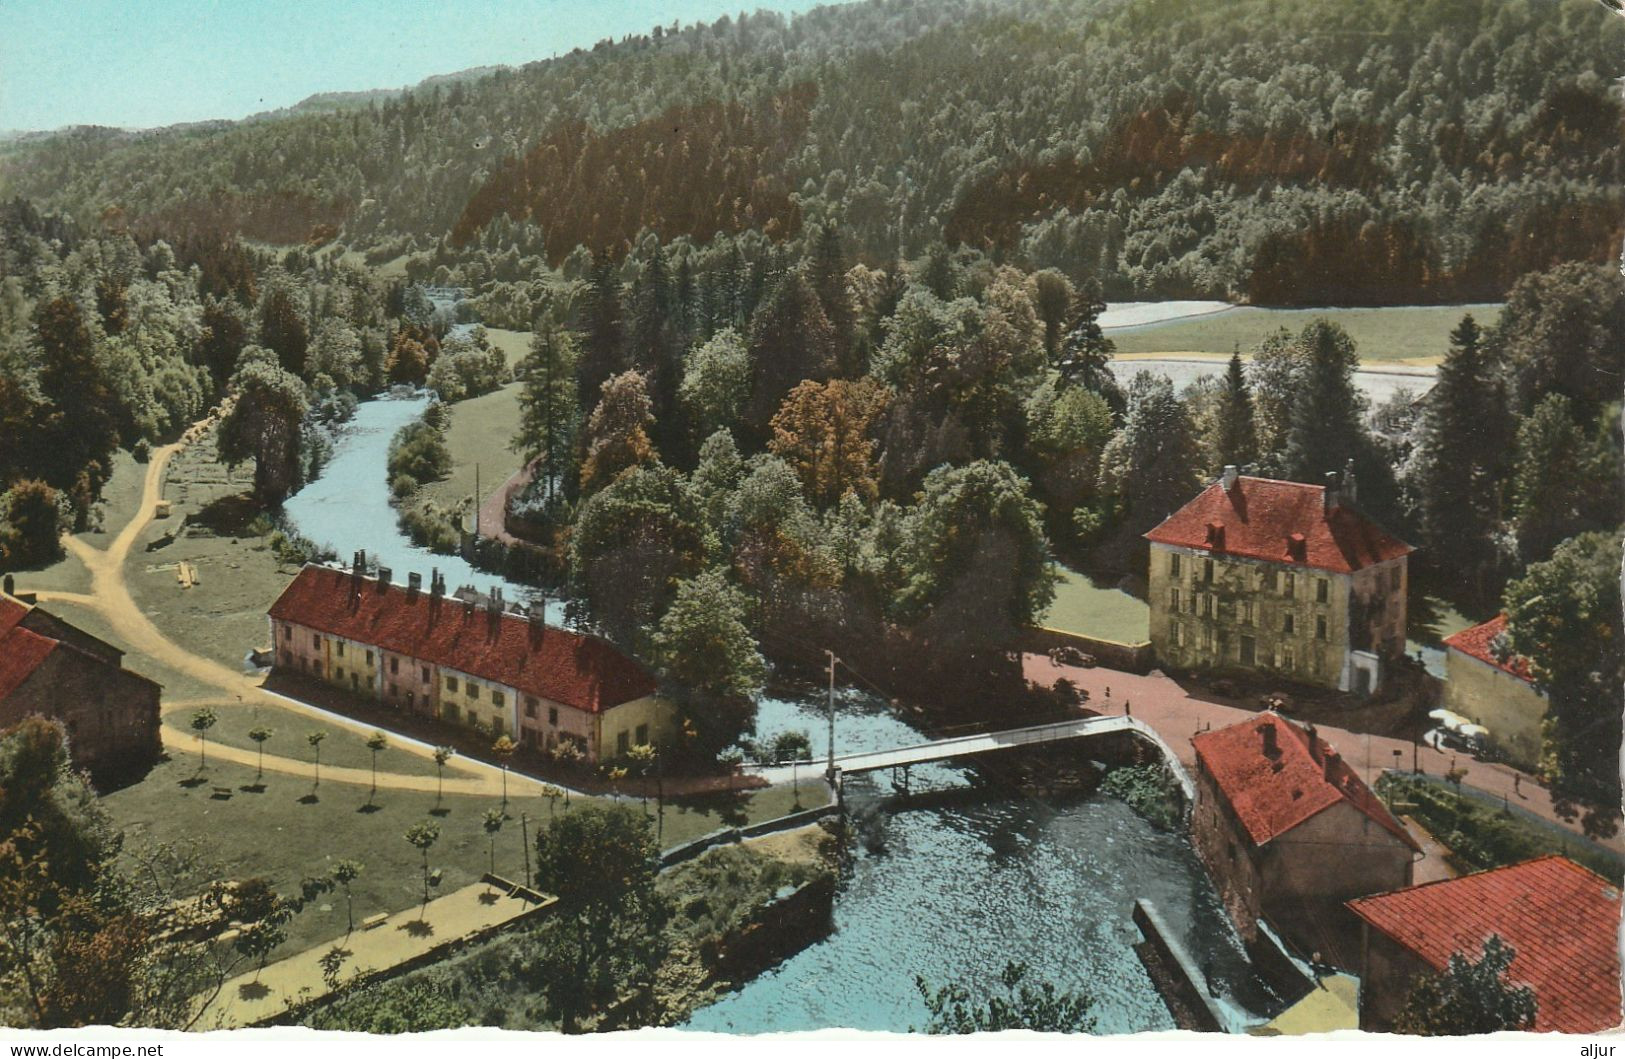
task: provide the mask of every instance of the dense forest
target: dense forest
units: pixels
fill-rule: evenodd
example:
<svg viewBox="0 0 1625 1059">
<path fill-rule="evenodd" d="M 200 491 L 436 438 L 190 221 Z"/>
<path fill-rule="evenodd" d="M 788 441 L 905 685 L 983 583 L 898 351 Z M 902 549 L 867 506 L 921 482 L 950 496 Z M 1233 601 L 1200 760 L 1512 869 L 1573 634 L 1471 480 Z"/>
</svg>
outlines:
<svg viewBox="0 0 1625 1059">
<path fill-rule="evenodd" d="M 545 552 L 574 616 L 657 666 L 686 706 L 696 746 L 713 755 L 746 730 L 766 663 L 819 663 L 831 646 L 859 670 L 983 696 L 1014 638 L 1051 599 L 1054 555 L 1133 588 L 1144 569 L 1143 534 L 1228 464 L 1303 482 L 1354 469 L 1362 508 L 1420 547 L 1419 577 L 1472 608 L 1510 611 L 1509 649 L 1528 655 L 1552 702 L 1545 773 L 1574 797 L 1617 806 L 1619 635 L 1617 551 L 1622 509 L 1618 385 L 1625 372 L 1625 295 L 1606 260 L 1621 241 L 1620 103 L 1607 78 L 1624 37 L 1618 20 L 1588 2 L 1235 3 L 878 0 L 786 19 L 764 14 L 666 30 L 513 71 L 252 121 L 136 134 L 81 129 L 8 146 L 0 235 L 0 558 L 8 570 L 52 561 L 61 529 L 89 526 L 120 448 L 138 457 L 225 399 L 218 457 L 255 467 L 254 500 L 269 517 L 323 462 L 329 426 L 388 383 L 426 386 L 450 403 L 508 382 L 505 356 L 422 287 L 461 286 L 486 325 L 530 332 L 512 446 L 541 469 L 514 512 Z M 1220 377 L 1183 388 L 1148 372 L 1119 381 L 1099 319 L 1108 298 L 1197 293 L 1273 302 L 1506 300 L 1493 328 L 1462 319 L 1433 391 L 1370 407 L 1353 382 L 1360 352 L 1327 320 L 1267 337 Z M 395 445 L 388 474 L 407 531 L 432 547 L 457 547 L 456 516 L 415 495 L 447 466 L 439 412 Z"/>
<path fill-rule="evenodd" d="M 916 257 L 941 239 L 1017 264 L 1096 276 L 1109 297 L 1203 295 L 1287 304 L 1495 299 L 1521 274 L 1568 260 L 1605 261 L 1621 241 L 1621 103 L 1612 88 L 1625 25 L 1588 0 L 1231 0 L 1217 5 L 1151 0 L 876 0 L 787 17 L 763 13 L 654 32 L 470 80 L 441 80 L 391 99 L 361 94 L 254 120 L 135 133 L 88 127 L 9 143 L 0 159 L 6 189 L 93 225 L 108 212 L 139 234 L 209 231 L 277 242 L 336 239 L 381 261 L 453 238 L 464 245 L 493 219 L 537 223 L 543 246 L 483 238 L 494 251 L 542 252 L 557 265 L 578 245 L 620 257 L 651 234 L 662 241 L 755 231 L 778 241 L 811 224 L 838 223 L 864 263 Z"/>
</svg>

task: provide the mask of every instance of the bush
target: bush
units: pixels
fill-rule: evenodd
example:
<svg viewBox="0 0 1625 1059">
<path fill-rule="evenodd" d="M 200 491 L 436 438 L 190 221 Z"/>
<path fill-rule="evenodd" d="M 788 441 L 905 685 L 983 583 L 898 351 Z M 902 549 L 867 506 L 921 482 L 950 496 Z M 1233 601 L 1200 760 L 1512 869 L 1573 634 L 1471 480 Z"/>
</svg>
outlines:
<svg viewBox="0 0 1625 1059">
<path fill-rule="evenodd" d="M 388 454 L 388 471 L 392 484 L 402 475 L 420 484 L 444 478 L 450 472 L 451 458 L 442 431 L 424 420 L 408 424 L 399 430 L 390 443 Z"/>
<path fill-rule="evenodd" d="M 130 451 L 133 458 L 136 462 L 144 464 L 148 462 L 150 458 L 150 444 L 146 438 L 140 438 L 131 446 Z"/>
<path fill-rule="evenodd" d="M 9 567 L 28 567 L 48 565 L 61 557 L 60 536 L 66 525 L 60 494 L 43 482 L 25 479 L 0 496 L 0 559 Z"/>
<path fill-rule="evenodd" d="M 391 496 L 398 500 L 403 499 L 413 494 L 419 487 L 419 483 L 409 475 L 399 474 L 392 479 L 390 486 Z"/>
<path fill-rule="evenodd" d="M 1143 765 L 1139 766 L 1123 766 L 1112 769 L 1100 786 L 1101 792 L 1123 801 L 1159 830 L 1174 830 L 1180 822 L 1182 814 L 1182 798 L 1172 778 L 1161 765 Z"/>
<path fill-rule="evenodd" d="M 452 555 L 459 553 L 461 544 L 460 520 L 456 509 L 450 509 L 431 500 L 401 505 L 398 521 L 401 529 L 413 543 L 437 553 Z"/>
</svg>

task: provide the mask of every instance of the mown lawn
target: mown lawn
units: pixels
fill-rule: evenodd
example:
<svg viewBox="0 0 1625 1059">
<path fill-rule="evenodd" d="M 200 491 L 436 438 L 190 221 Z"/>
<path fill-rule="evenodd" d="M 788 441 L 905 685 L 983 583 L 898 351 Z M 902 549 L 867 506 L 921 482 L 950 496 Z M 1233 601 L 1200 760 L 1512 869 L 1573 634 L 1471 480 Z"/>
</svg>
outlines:
<svg viewBox="0 0 1625 1059">
<path fill-rule="evenodd" d="M 452 457 L 452 470 L 446 479 L 424 485 L 422 494 L 443 504 L 452 505 L 476 493 L 476 464 L 479 470 L 478 488 L 482 498 L 497 488 L 521 466 L 520 456 L 507 447 L 519 425 L 518 384 L 510 384 L 494 392 L 450 405 L 446 441 Z"/>
<path fill-rule="evenodd" d="M 1202 318 L 1151 325 L 1110 335 L 1120 354 L 1139 354 L 1188 352 L 1230 354 L 1238 345 L 1244 356 L 1267 335 L 1283 327 L 1295 333 L 1315 319 L 1323 316 L 1341 325 L 1354 340 L 1364 361 L 1434 361 L 1447 353 L 1449 333 L 1469 311 L 1482 328 L 1491 326 L 1499 316 L 1499 304 L 1473 305 L 1372 308 L 1270 309 L 1247 306 Z"/>
<path fill-rule="evenodd" d="M 1040 621 L 1043 626 L 1093 637 L 1127 643 L 1146 641 L 1149 635 L 1149 616 L 1146 604 L 1128 593 L 1112 587 L 1098 585 L 1086 575 L 1057 564 L 1055 568 L 1062 579 L 1056 588 L 1055 599 Z"/>
<path fill-rule="evenodd" d="M 141 782 L 102 798 L 132 852 L 155 844 L 196 845 L 205 856 L 204 870 L 185 884 L 198 888 L 214 877 L 240 878 L 263 874 L 284 893 L 296 893 L 301 879 L 327 874 L 338 860 L 354 859 L 366 866 L 353 888 L 356 919 L 412 907 L 422 900 L 421 857 L 403 836 L 408 827 L 425 820 L 438 821 L 442 834 L 430 852 L 429 865 L 442 871 L 441 893 L 475 883 L 489 866 L 488 839 L 481 823 L 485 812 L 501 799 L 448 795 L 438 806 L 435 794 L 380 789 L 369 810 L 367 787 L 326 781 L 316 788 L 308 777 L 266 772 L 259 793 L 242 789 L 255 786 L 255 768 L 212 760 L 200 778 L 195 754 L 186 753 L 160 764 Z M 790 812 L 793 795 L 787 786 L 751 794 L 692 799 L 665 807 L 662 844 L 673 847 L 721 827 L 773 818 Z M 516 793 L 508 803 L 509 818 L 495 839 L 497 874 L 521 880 L 526 872 L 521 815 L 532 841 L 553 815 L 607 800 L 573 796 L 570 806 Z M 342 935 L 346 929 L 345 900 L 337 891 L 291 921 L 288 939 L 273 960 Z M 816 804 L 815 785 L 802 784 L 802 803 Z M 216 798 L 216 786 L 233 789 L 230 798 Z M 657 812 L 652 797 L 646 811 Z"/>
</svg>

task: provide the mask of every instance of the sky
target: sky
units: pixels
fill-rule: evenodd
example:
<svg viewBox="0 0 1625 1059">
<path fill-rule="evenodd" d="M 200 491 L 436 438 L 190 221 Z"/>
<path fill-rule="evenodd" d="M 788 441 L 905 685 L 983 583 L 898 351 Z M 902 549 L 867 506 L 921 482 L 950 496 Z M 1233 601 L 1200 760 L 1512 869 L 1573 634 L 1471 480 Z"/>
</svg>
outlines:
<svg viewBox="0 0 1625 1059">
<path fill-rule="evenodd" d="M 291 105 L 317 92 L 394 88 L 414 84 L 426 77 L 484 65 L 519 65 L 676 21 L 686 24 L 763 7 L 788 13 L 817 7 L 815 0 L 344 0 L 0 0 L 0 131 L 44 130 L 78 123 L 140 128 L 211 119 L 232 119 Z"/>
</svg>

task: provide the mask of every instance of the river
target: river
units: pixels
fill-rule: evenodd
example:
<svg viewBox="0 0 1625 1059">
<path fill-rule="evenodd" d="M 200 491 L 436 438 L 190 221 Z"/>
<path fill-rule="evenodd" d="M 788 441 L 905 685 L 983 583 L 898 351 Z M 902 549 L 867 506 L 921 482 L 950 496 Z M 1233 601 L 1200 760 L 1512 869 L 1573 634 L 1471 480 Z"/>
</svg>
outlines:
<svg viewBox="0 0 1625 1059">
<path fill-rule="evenodd" d="M 333 454 L 320 476 L 286 500 L 283 512 L 299 533 L 318 545 L 333 549 L 340 561 L 348 563 L 356 550 L 365 550 L 370 560 L 390 569 L 394 580 L 403 584 L 409 572 L 420 572 L 426 585 L 432 569 L 440 570 L 450 591 L 470 585 L 485 593 L 497 585 L 509 601 L 533 603 L 542 598 L 542 590 L 478 570 L 460 557 L 436 554 L 411 542 L 399 531 L 386 480 L 387 451 L 391 439 L 402 426 L 419 418 L 429 404 L 428 396 L 421 393 L 408 397 L 382 396 L 359 404 L 351 420 L 337 428 Z M 559 604 L 547 602 L 549 620 L 559 620 Z"/>
<path fill-rule="evenodd" d="M 935 792 L 910 803 L 891 802 L 889 777 L 853 777 L 846 792 L 860 835 L 835 902 L 833 933 L 691 1017 L 687 1029 L 737 1033 L 800 1031 L 829 1027 L 897 1031 L 924 1026 L 929 1016 L 914 982 L 917 974 L 936 986 L 953 982 L 994 987 L 1006 961 L 1025 962 L 1032 979 L 1091 994 L 1097 1033 L 1128 1033 L 1173 1028 L 1172 1021 L 1132 947 L 1141 940 L 1130 916 L 1136 899 L 1150 899 L 1194 958 L 1210 967 L 1234 1029 L 1258 1022 L 1272 1000 L 1250 976 L 1237 940 L 1187 837 L 1155 830 L 1123 803 L 1103 795 L 1039 800 L 987 787 L 968 769 L 937 765 L 913 769 L 910 786 Z M 837 696 L 837 746 L 840 753 L 918 742 L 922 736 L 870 695 L 847 692 Z M 807 731 L 818 759 L 827 745 L 827 715 L 822 697 L 766 699 L 758 714 L 759 735 L 797 729 Z"/>
</svg>

